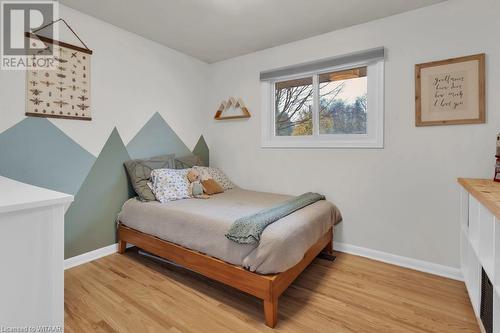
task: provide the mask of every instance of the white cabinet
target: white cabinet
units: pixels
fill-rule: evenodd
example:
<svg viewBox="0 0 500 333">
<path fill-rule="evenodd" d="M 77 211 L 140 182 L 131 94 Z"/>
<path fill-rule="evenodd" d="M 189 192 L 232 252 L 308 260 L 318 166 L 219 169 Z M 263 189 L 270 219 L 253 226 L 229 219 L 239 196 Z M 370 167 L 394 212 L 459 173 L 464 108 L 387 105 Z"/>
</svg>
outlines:
<svg viewBox="0 0 500 333">
<path fill-rule="evenodd" d="M 0 324 L 4 328 L 27 328 L 44 326 L 61 327 L 61 332 L 64 324 L 64 214 L 69 205 L 73 200 L 73 196 L 25 184 L 0 176 L 0 262 L 1 266 L 0 281 Z M 60 330 L 56 327 L 53 331 Z"/>
<path fill-rule="evenodd" d="M 500 184 L 488 180 L 468 179 L 460 179 L 459 182 L 462 186 L 460 190 L 460 236 L 461 269 L 464 279 L 475 314 L 480 322 L 481 310 L 481 278 L 483 269 L 493 285 L 493 332 L 500 333 L 500 222 L 498 217 L 500 213 Z"/>
</svg>

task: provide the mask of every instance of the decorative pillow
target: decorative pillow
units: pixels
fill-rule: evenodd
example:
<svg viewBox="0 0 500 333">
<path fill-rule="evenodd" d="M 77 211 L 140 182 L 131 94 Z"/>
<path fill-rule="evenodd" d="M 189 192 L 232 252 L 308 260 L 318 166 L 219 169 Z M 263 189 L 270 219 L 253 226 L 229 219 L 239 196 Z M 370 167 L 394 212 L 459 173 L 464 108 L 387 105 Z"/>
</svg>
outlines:
<svg viewBox="0 0 500 333">
<path fill-rule="evenodd" d="M 156 199 L 151 189 L 147 184 L 149 182 L 151 173 L 153 169 L 174 168 L 175 164 L 175 154 L 170 154 L 168 155 L 163 155 L 154 157 L 147 159 L 139 159 L 127 161 L 124 164 L 128 174 L 131 183 L 140 200 L 145 201 L 154 201 Z"/>
<path fill-rule="evenodd" d="M 179 157 L 175 159 L 175 168 L 178 169 L 191 168 L 198 165 L 200 166 L 204 166 L 203 162 L 199 156 L 194 154 L 193 154 L 185 156 Z"/>
<path fill-rule="evenodd" d="M 224 191 L 224 189 L 213 179 L 208 179 L 201 182 L 204 188 L 204 192 L 209 195 L 217 194 L 219 193 L 223 193 Z"/>
<path fill-rule="evenodd" d="M 215 180 L 224 190 L 225 191 L 234 188 L 234 185 L 228 177 L 220 170 L 212 167 L 195 166 L 192 168 L 196 170 L 200 173 L 202 180 L 207 180 L 205 179 L 211 178 Z M 208 175 L 210 177 L 208 177 L 204 175 Z"/>
<path fill-rule="evenodd" d="M 189 187 L 189 182 L 187 178 L 187 174 L 190 169 L 159 169 L 151 171 L 151 180 L 153 184 L 153 192 L 156 198 L 159 202 L 164 203 L 171 201 L 190 198 Z"/>
</svg>

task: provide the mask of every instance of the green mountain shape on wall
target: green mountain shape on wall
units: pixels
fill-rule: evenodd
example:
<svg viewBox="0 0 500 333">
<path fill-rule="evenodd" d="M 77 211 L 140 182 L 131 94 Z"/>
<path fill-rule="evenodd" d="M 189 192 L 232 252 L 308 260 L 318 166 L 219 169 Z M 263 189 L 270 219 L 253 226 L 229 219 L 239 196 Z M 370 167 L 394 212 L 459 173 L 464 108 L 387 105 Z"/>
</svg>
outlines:
<svg viewBox="0 0 500 333">
<path fill-rule="evenodd" d="M 205 167 L 209 165 L 209 149 L 203 136 L 202 134 L 193 150 L 193 154 L 199 156 L 204 163 Z"/>
<path fill-rule="evenodd" d="M 115 220 L 123 204 L 129 197 L 129 186 L 123 162 L 130 159 L 128 152 L 116 128 L 115 127 L 77 194 L 73 203 L 66 213 L 65 238 L 65 258 L 71 257 L 116 243 L 116 225 Z"/>
<path fill-rule="evenodd" d="M 48 120 L 44 118 L 38 118 L 28 117 L 0 134 L 0 175 L 26 183 L 74 195 L 77 192 L 95 161 L 95 157 L 83 148 Z"/>
<path fill-rule="evenodd" d="M 191 155 L 191 151 L 176 134 L 158 112 L 143 126 L 126 148 L 116 128 L 112 132 L 97 159 L 47 119 L 28 117 L 0 134 L 0 175 L 30 184 L 75 195 L 75 199 L 66 213 L 65 232 L 65 258 L 71 257 L 116 243 L 116 227 L 115 220 L 124 202 L 135 194 L 129 184 L 123 162 L 132 158 L 142 158 L 171 153 L 181 156 Z M 207 165 L 209 160 L 209 151 L 203 136 L 200 137 L 192 152 L 200 157 Z"/>
<path fill-rule="evenodd" d="M 160 114 L 156 112 L 127 145 L 127 150 L 133 159 L 154 157 L 154 156 L 173 153 L 177 156 L 185 156 L 191 153 L 188 147 L 184 143 L 166 122 Z"/>
</svg>

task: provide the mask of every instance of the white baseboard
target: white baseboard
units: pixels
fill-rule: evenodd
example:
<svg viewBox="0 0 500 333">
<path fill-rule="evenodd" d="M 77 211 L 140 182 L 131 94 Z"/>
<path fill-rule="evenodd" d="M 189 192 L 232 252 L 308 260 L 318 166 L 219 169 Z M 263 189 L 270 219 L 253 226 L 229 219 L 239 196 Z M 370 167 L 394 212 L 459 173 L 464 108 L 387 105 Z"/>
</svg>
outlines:
<svg viewBox="0 0 500 333">
<path fill-rule="evenodd" d="M 460 269 L 429 262 L 411 258 L 396 255 L 379 251 L 343 243 L 334 242 L 334 249 L 337 251 L 360 256 L 387 263 L 424 272 L 457 280 L 463 281 L 463 277 Z"/>
<path fill-rule="evenodd" d="M 64 268 L 65 270 L 100 258 L 117 252 L 118 244 L 114 244 L 101 248 L 76 256 L 69 258 L 64 260 Z"/>
<path fill-rule="evenodd" d="M 357 246 L 336 242 L 334 242 L 334 250 L 360 256 L 387 263 L 428 273 L 453 279 L 463 281 L 462 275 L 459 269 L 429 262 L 387 253 Z M 117 252 L 118 244 L 114 244 L 98 249 L 73 257 L 69 258 L 64 261 L 64 267 L 67 269 L 92 261 Z M 134 244 L 127 244 L 127 248 L 132 247 Z"/>
</svg>

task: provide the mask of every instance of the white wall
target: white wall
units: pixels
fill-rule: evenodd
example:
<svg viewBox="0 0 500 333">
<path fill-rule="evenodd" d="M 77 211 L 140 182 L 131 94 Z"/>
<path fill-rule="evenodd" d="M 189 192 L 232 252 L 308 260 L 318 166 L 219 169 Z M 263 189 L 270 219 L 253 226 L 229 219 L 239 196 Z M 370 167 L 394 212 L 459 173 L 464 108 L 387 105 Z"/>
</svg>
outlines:
<svg viewBox="0 0 500 333">
<path fill-rule="evenodd" d="M 337 230 L 336 241 L 441 264 L 458 267 L 459 245 L 458 203 L 456 177 L 492 177 L 495 135 L 500 129 L 500 116 L 497 111 L 500 87 L 500 46 L 498 42 L 500 2 L 493 0 L 451 0 L 444 3 L 210 65 L 61 5 L 60 13 L 94 51 L 92 58 L 92 96 L 93 118 L 91 122 L 61 120 L 50 120 L 96 157 L 115 125 L 126 144 L 157 110 L 189 147 L 193 147 L 201 133 L 205 134 L 211 149 L 211 162 L 223 168 L 239 186 L 260 190 L 297 194 L 310 190 L 324 193 L 341 208 L 345 221 Z M 388 52 L 386 65 L 385 150 L 343 149 L 260 149 L 260 71 L 370 48 L 384 45 Z M 414 64 L 480 52 L 487 52 L 487 124 L 418 128 L 414 127 Z M 0 132 L 14 125 L 24 117 L 24 72 L 0 71 Z M 252 113 L 249 121 L 216 122 L 211 119 L 221 100 L 230 96 L 242 97 Z M 68 32 L 62 28 L 62 40 L 70 38 Z"/>
<path fill-rule="evenodd" d="M 336 241 L 453 267 L 459 267 L 459 219 L 457 177 L 492 177 L 495 151 L 495 137 L 500 128 L 499 102 L 500 90 L 500 44 L 498 40 L 500 2 L 493 0 L 451 0 L 444 3 L 236 58 L 212 65 L 211 91 L 206 118 L 210 128 L 208 139 L 211 150 L 211 163 L 221 167 L 240 186 L 251 189 L 296 194 L 306 191 L 322 192 L 342 210 L 344 219 L 335 236 Z M 384 45 L 387 49 L 385 95 L 385 150 L 350 149 L 260 149 L 261 124 L 259 71 L 371 48 Z M 487 53 L 487 124 L 416 128 L 414 124 L 414 64 L 481 52 Z M 249 121 L 216 122 L 211 119 L 220 101 L 231 96 L 242 97 L 253 116 Z"/>
<path fill-rule="evenodd" d="M 64 18 L 94 52 L 91 61 L 91 85 L 92 121 L 50 120 L 73 139 L 94 155 L 98 155 L 115 125 L 126 145 L 154 113 L 158 111 L 188 147 L 192 148 L 203 133 L 204 123 L 199 117 L 200 111 L 205 105 L 208 68 L 207 64 L 188 56 L 89 16 L 60 4 L 60 17 Z M 0 71 L 0 133 L 25 118 L 25 71 Z M 60 24 L 61 40 L 80 45 L 64 25 Z"/>
</svg>

